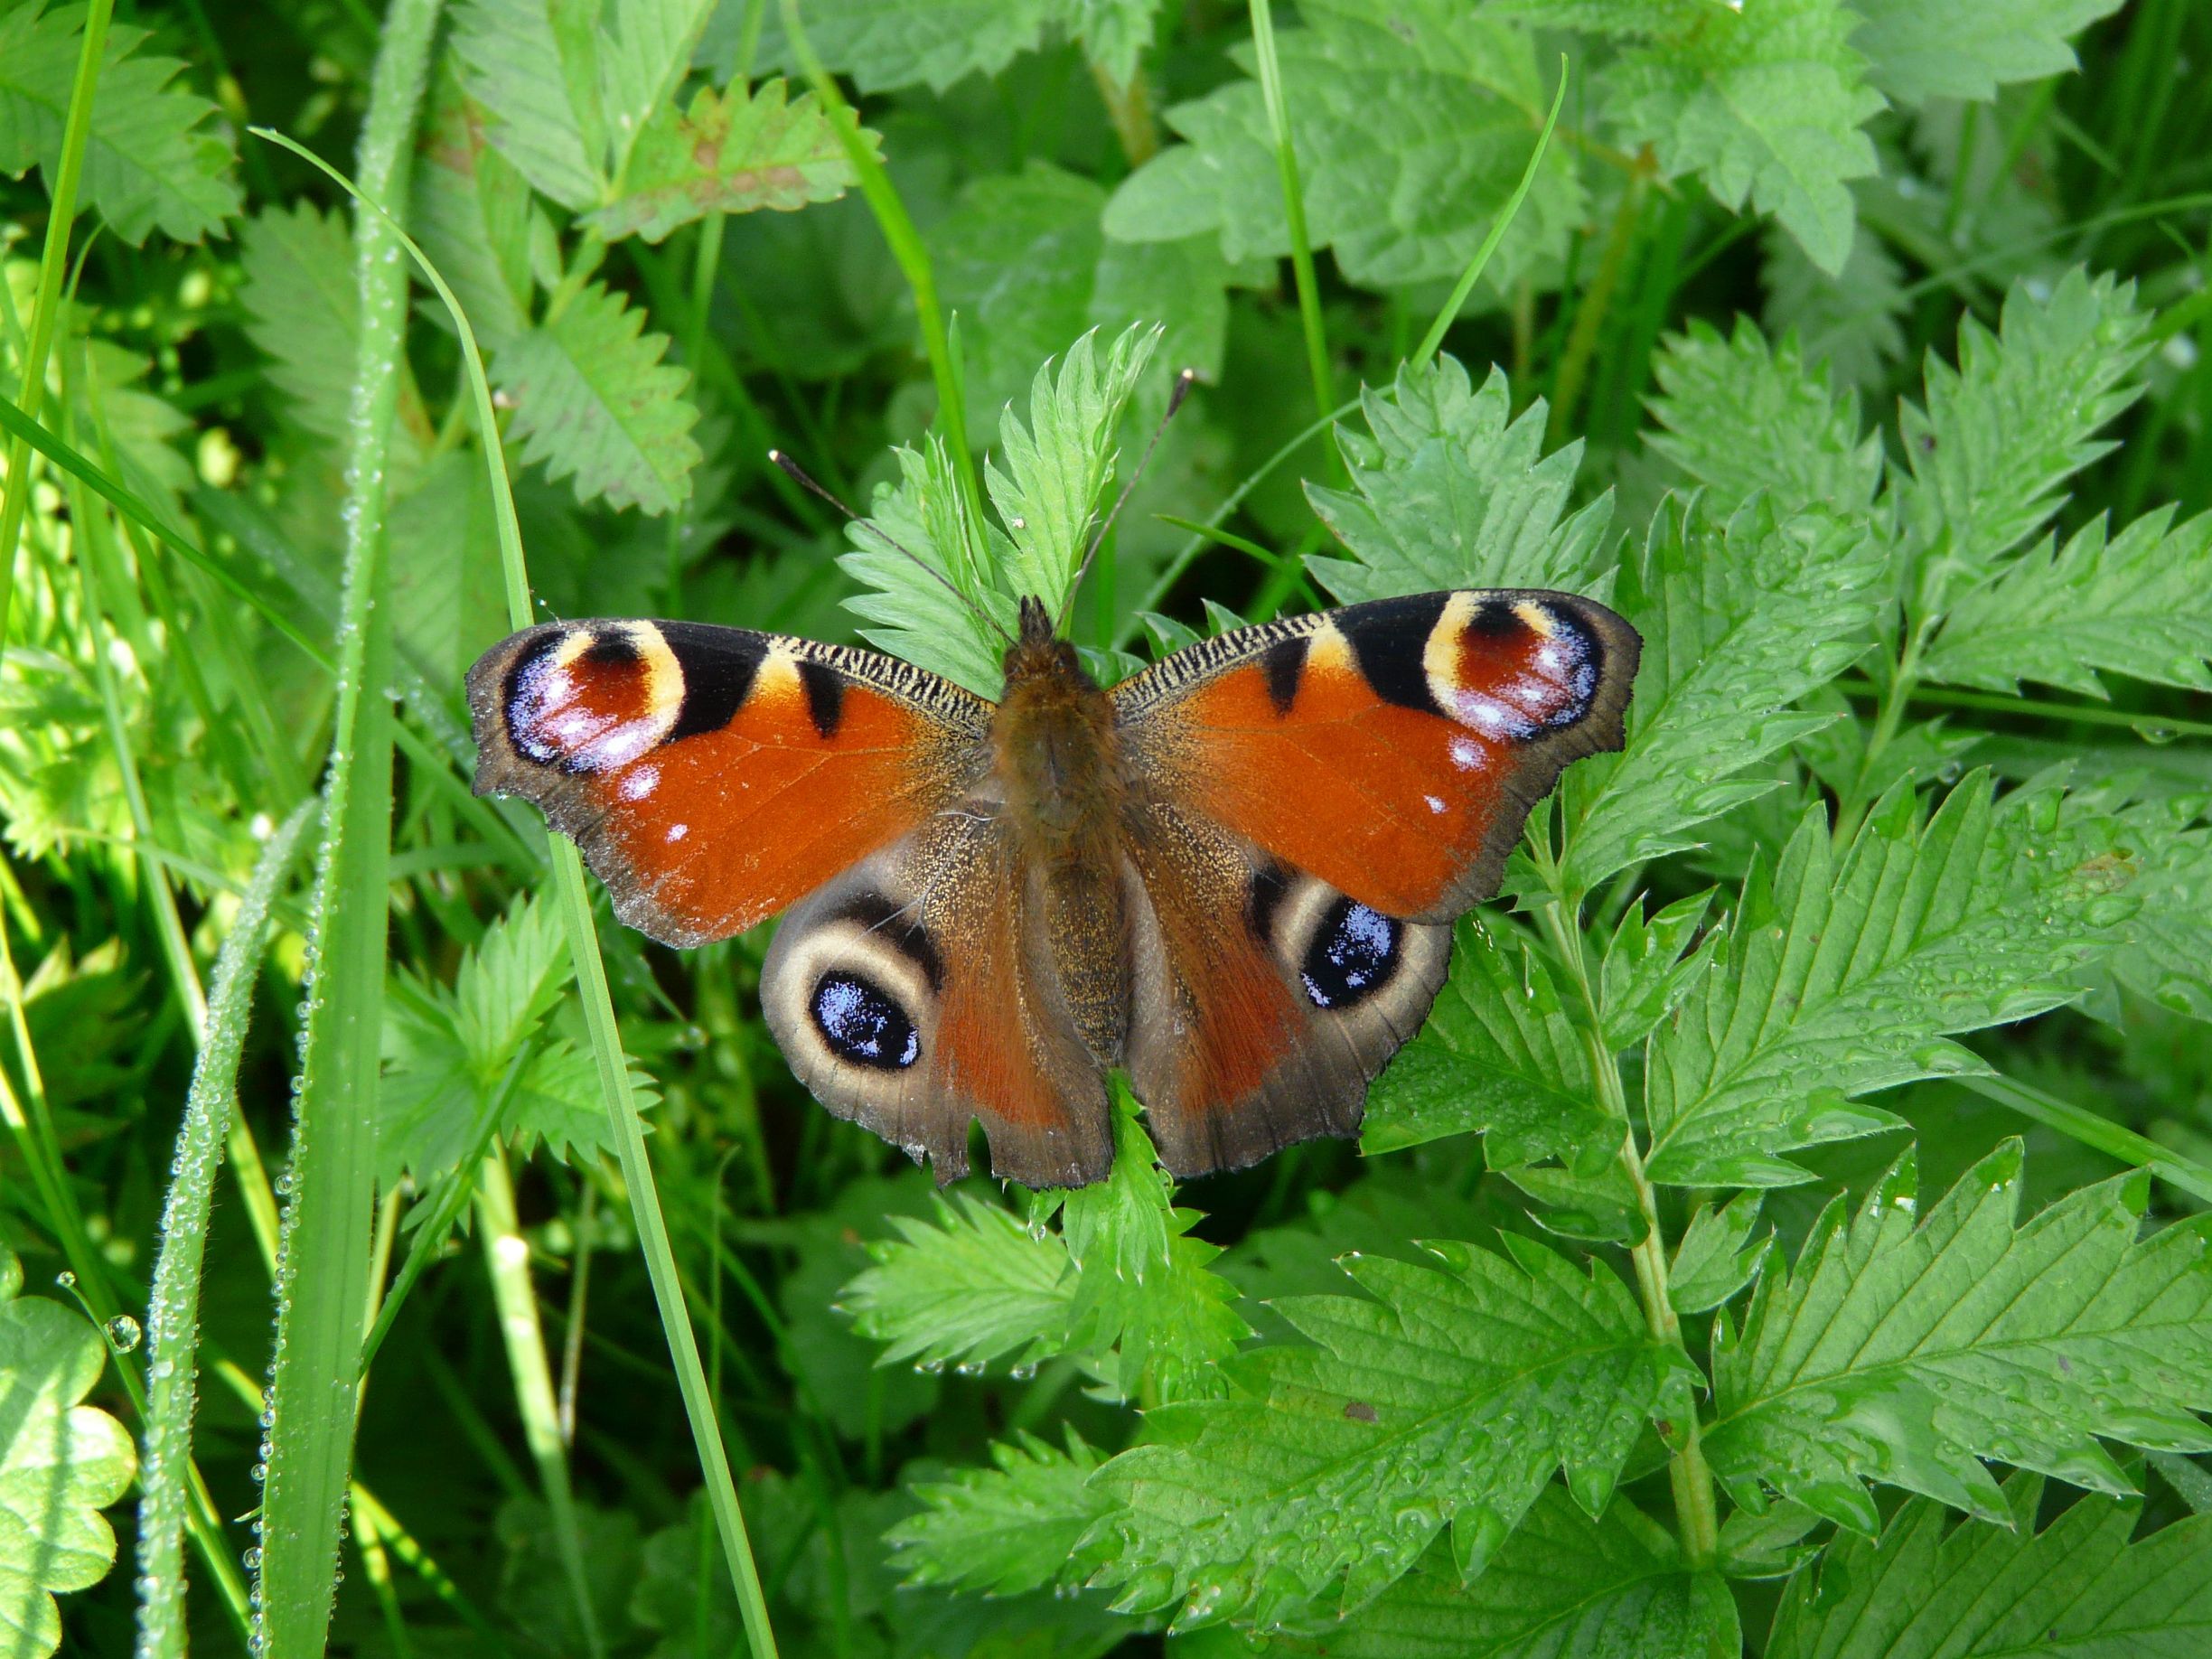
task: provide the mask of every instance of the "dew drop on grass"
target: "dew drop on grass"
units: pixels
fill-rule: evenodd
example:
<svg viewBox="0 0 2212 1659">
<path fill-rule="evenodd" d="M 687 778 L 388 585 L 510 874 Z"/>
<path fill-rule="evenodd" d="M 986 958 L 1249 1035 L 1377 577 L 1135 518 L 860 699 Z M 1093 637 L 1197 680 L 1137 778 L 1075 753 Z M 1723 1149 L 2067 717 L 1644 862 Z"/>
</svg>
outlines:
<svg viewBox="0 0 2212 1659">
<path fill-rule="evenodd" d="M 143 1329 L 138 1320 L 127 1314 L 119 1314 L 109 1319 L 102 1328 L 108 1341 L 117 1354 L 128 1354 L 136 1349 L 142 1340 Z"/>
</svg>

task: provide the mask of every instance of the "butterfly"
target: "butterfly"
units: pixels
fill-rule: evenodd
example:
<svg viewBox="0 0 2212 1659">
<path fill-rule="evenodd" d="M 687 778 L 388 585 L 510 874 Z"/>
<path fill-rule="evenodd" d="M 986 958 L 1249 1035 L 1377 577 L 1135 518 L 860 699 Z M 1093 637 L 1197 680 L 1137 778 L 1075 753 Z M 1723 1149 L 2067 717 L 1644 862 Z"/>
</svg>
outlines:
<svg viewBox="0 0 2212 1659">
<path fill-rule="evenodd" d="M 1463 590 L 1386 599 L 1244 627 L 1186 646 L 1108 690 L 1090 676 L 1039 599 L 1023 600 L 996 704 L 902 660 L 844 645 L 694 623 L 614 620 L 546 623 L 487 651 L 467 676 L 482 793 L 524 797 L 576 842 L 625 923 L 671 946 L 698 946 L 785 912 L 760 975 L 764 1017 L 799 1080 L 830 1110 L 932 1161 L 941 1183 L 966 1174 L 970 1121 L 981 1120 L 994 1173 L 1034 1187 L 1084 1186 L 1107 1175 L 1114 1154 L 1109 1071 L 1123 1068 L 1166 1167 L 1180 1179 L 1249 1166 L 1297 1140 L 1357 1134 L 1370 1081 L 1420 1026 L 1447 973 L 1454 919 L 1493 893 L 1528 814 L 1573 759 L 1619 747 L 1641 640 L 1617 614 L 1587 597 L 1536 590 Z"/>
</svg>

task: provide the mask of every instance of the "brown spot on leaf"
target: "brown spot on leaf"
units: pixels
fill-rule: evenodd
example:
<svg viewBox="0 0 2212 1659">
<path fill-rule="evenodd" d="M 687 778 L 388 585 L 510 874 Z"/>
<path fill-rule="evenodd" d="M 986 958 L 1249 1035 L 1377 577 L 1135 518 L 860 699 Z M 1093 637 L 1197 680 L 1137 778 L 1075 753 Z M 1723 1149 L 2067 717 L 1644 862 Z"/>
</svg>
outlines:
<svg viewBox="0 0 2212 1659">
<path fill-rule="evenodd" d="M 1343 1409 L 1343 1415 L 1349 1420 L 1371 1424 L 1378 1421 L 1378 1414 L 1375 1407 L 1365 1401 L 1354 1400 L 1346 1401 Z"/>
</svg>

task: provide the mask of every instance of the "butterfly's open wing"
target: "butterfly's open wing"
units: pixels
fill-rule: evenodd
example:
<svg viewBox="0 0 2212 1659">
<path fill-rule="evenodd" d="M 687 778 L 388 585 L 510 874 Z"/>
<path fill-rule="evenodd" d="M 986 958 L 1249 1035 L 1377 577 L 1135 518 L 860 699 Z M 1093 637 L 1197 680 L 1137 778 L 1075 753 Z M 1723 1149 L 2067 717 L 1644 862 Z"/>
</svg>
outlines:
<svg viewBox="0 0 2212 1659">
<path fill-rule="evenodd" d="M 1180 1176 L 1248 1165 L 1299 1139 L 1356 1134 L 1368 1083 L 1420 1025 L 1448 968 L 1451 920 L 1493 892 L 1529 812 L 1573 758 L 1617 746 L 1641 642 L 1621 619 L 1597 603 L 1560 593 L 1466 591 L 1377 602 L 1237 631 L 1176 653 L 1112 693 L 1133 781 L 1129 840 L 1148 904 L 1136 941 L 1136 991 L 1127 1063 L 1165 1162 Z"/>
<path fill-rule="evenodd" d="M 1084 1185 L 1107 1174 L 1113 1150 L 1102 1069 L 1087 1050 L 1061 996 L 1036 904 L 989 793 L 935 814 L 908 836 L 867 858 L 801 902 L 783 921 L 763 969 L 761 993 L 764 1017 L 796 1074 L 825 1106 L 932 1162 L 941 1183 L 967 1173 L 969 1124 L 980 1119 L 990 1145 L 993 1174 L 1036 1187 Z"/>
<path fill-rule="evenodd" d="M 478 749 L 477 792 L 520 795 L 541 806 L 554 827 L 573 838 L 610 891 L 621 919 L 666 943 L 691 946 L 726 936 L 779 911 L 964 794 L 987 766 L 990 706 L 949 682 L 886 656 L 779 635 L 678 622 L 588 621 L 545 624 L 511 636 L 481 657 L 466 680 Z"/>
<path fill-rule="evenodd" d="M 1111 693 L 1133 767 L 1151 790 L 1387 915 L 1448 921 L 1492 894 L 1529 812 L 1570 761 L 1623 743 L 1623 717 L 1641 646 L 1636 632 L 1606 606 L 1571 595 L 1530 590 L 1472 590 L 1378 601 L 1237 630 L 1178 651 Z"/>
</svg>

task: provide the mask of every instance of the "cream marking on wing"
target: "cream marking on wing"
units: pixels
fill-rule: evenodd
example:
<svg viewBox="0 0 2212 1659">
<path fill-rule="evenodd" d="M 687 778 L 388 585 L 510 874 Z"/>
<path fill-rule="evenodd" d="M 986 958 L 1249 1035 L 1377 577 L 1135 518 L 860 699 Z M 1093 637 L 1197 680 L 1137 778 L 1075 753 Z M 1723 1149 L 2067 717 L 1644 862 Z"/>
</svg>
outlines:
<svg viewBox="0 0 2212 1659">
<path fill-rule="evenodd" d="M 681 840 L 689 832 L 689 824 L 680 822 L 671 826 L 666 832 L 665 839 L 671 843 Z"/>
</svg>

